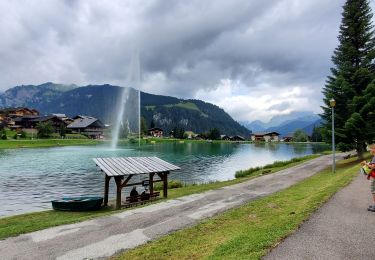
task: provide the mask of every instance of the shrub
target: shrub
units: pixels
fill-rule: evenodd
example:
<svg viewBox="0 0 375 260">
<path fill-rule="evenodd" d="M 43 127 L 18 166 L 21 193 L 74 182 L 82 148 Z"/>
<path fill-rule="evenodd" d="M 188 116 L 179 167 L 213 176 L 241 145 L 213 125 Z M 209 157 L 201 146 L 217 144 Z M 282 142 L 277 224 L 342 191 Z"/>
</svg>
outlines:
<svg viewBox="0 0 375 260">
<path fill-rule="evenodd" d="M 183 187 L 184 185 L 181 181 L 175 180 L 171 180 L 169 181 L 168 182 L 168 189 L 172 189 L 179 188 Z M 157 190 L 158 191 L 163 189 L 163 183 L 161 182 L 154 184 L 154 190 Z"/>
<path fill-rule="evenodd" d="M 256 172 L 261 170 L 266 169 L 281 167 L 294 163 L 302 161 L 313 157 L 313 155 L 306 155 L 308 156 L 293 158 L 287 161 L 275 161 L 274 163 L 265 165 L 266 166 L 260 167 L 256 167 L 245 170 L 241 170 L 236 172 L 235 174 L 235 178 L 240 178 L 249 176 Z M 272 171 L 263 171 L 262 174 L 270 173 Z"/>
<path fill-rule="evenodd" d="M 39 138 L 47 138 L 51 136 L 54 130 L 54 129 L 51 123 L 49 122 L 39 122 L 41 123 L 37 123 L 36 128 L 38 130 L 38 134 L 37 134 Z"/>
<path fill-rule="evenodd" d="M 236 172 L 235 174 L 235 178 L 239 178 L 249 176 L 258 171 L 262 169 L 262 167 L 253 167 L 255 168 L 250 168 L 246 170 L 241 170 Z"/>
<path fill-rule="evenodd" d="M 27 137 L 27 133 L 25 131 L 21 131 L 20 134 L 21 139 L 22 138 L 26 138 Z"/>
</svg>

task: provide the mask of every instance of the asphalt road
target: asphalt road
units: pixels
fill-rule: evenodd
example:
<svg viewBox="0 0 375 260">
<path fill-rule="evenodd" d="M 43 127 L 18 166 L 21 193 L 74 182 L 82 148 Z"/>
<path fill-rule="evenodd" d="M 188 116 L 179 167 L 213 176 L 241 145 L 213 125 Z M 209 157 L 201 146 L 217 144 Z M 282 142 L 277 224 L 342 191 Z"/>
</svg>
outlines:
<svg viewBox="0 0 375 260">
<path fill-rule="evenodd" d="M 130 210 L 80 223 L 55 227 L 15 237 L 0 241 L 0 255 L 2 260 L 9 259 L 87 259 L 106 258 L 120 251 L 132 248 L 169 233 L 195 224 L 203 219 L 210 217 L 231 208 L 239 206 L 244 203 L 273 193 L 286 188 L 304 179 L 329 166 L 331 162 L 331 156 L 323 156 L 297 166 L 273 174 L 263 176 L 246 182 L 199 194 L 192 195 L 150 205 L 146 207 Z M 339 159 L 344 155 L 338 155 Z"/>
<path fill-rule="evenodd" d="M 307 221 L 303 224 L 299 230 L 287 238 L 266 256 L 264 260 L 279 259 L 327 259 L 331 260 L 340 259 L 375 259 L 375 212 L 371 212 L 367 211 L 367 207 L 373 203 L 370 192 L 369 182 L 363 175 L 359 175 L 351 184 L 337 193 Z"/>
</svg>

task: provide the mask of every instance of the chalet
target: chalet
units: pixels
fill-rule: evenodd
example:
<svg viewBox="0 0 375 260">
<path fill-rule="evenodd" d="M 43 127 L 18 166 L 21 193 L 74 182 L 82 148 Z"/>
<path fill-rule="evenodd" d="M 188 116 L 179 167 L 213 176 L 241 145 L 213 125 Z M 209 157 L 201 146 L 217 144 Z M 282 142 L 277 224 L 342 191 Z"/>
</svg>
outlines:
<svg viewBox="0 0 375 260">
<path fill-rule="evenodd" d="M 32 119 L 39 117 L 39 112 L 36 110 L 23 107 L 18 107 L 20 108 L 9 108 L 1 109 L 0 112 L 0 122 L 12 130 L 19 131 L 23 129 L 24 128 L 23 124 L 20 123 L 20 118 L 25 117 L 29 117 Z"/>
<path fill-rule="evenodd" d="M 222 135 L 220 136 L 221 140 L 231 140 L 231 137 L 230 137 L 226 135 Z"/>
<path fill-rule="evenodd" d="M 36 122 L 31 120 L 36 120 L 41 117 L 33 115 L 32 115 L 27 115 L 20 117 L 16 117 L 9 121 L 8 125 L 12 124 L 15 125 L 21 126 L 23 128 L 35 128 L 36 124 Z M 11 128 L 10 125 L 9 127 Z"/>
<path fill-rule="evenodd" d="M 187 136 L 187 139 L 192 139 L 197 135 L 192 131 L 185 131 L 185 135 Z"/>
<path fill-rule="evenodd" d="M 148 130 L 148 135 L 152 137 L 163 137 L 163 129 L 159 128 L 151 128 L 149 129 Z"/>
<path fill-rule="evenodd" d="M 30 109 L 25 107 L 20 107 L 18 108 L 13 108 L 5 109 L 4 111 L 7 113 L 9 117 L 14 117 L 30 116 L 38 116 L 39 114 L 39 112 L 38 111 L 34 109 Z"/>
<path fill-rule="evenodd" d="M 230 140 L 233 141 L 245 141 L 245 138 L 241 136 L 237 135 L 230 137 Z"/>
<path fill-rule="evenodd" d="M 289 142 L 293 141 L 293 134 L 290 134 L 283 136 L 284 137 L 280 140 L 284 142 Z"/>
<path fill-rule="evenodd" d="M 47 123 L 47 122 L 51 123 L 55 133 L 60 133 L 62 128 L 65 128 L 67 125 L 62 119 L 54 115 L 50 115 L 46 116 L 43 116 L 32 119 L 28 121 L 28 127 L 25 128 L 36 128 L 38 123 Z"/>
<path fill-rule="evenodd" d="M 72 133 L 79 133 L 94 139 L 98 139 L 103 138 L 103 131 L 105 127 L 103 123 L 98 119 L 93 117 L 80 115 L 75 117 L 73 122 L 67 126 L 67 129 L 72 131 Z"/>
<path fill-rule="evenodd" d="M 205 140 L 206 138 L 206 136 L 202 134 L 198 134 L 194 136 L 194 139 L 197 140 Z"/>
<path fill-rule="evenodd" d="M 57 117 L 64 121 L 67 125 L 68 125 L 74 122 L 74 119 L 70 118 L 65 114 L 59 113 L 56 113 L 52 114 L 52 115 Z"/>
<path fill-rule="evenodd" d="M 263 141 L 267 142 L 272 141 L 270 142 L 275 142 L 279 141 L 279 136 L 280 134 L 276 132 L 262 132 L 258 133 L 253 133 L 251 136 L 251 140 L 254 141 Z"/>
</svg>

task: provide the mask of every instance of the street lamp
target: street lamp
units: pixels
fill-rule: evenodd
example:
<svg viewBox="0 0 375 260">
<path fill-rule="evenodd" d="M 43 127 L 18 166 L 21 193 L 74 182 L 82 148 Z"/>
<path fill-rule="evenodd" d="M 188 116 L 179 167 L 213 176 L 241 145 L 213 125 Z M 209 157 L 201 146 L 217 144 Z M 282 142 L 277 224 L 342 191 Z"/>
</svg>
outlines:
<svg viewBox="0 0 375 260">
<path fill-rule="evenodd" d="M 336 102 L 333 98 L 329 101 L 332 111 L 332 157 L 333 161 L 332 166 L 332 172 L 335 173 L 335 142 L 334 125 L 334 108 L 336 104 Z"/>
</svg>

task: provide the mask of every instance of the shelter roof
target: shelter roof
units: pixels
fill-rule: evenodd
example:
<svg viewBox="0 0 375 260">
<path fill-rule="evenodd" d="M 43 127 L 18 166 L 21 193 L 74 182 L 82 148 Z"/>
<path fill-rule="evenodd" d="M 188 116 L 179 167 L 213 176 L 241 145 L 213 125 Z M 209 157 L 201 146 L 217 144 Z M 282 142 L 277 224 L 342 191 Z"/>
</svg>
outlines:
<svg viewBox="0 0 375 260">
<path fill-rule="evenodd" d="M 95 158 L 93 159 L 96 164 L 106 175 L 111 176 L 115 176 L 134 175 L 138 174 L 159 173 L 172 171 L 176 170 L 180 170 L 180 167 L 176 166 L 165 161 L 157 157 L 118 157 L 116 158 Z"/>
</svg>

